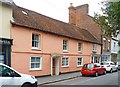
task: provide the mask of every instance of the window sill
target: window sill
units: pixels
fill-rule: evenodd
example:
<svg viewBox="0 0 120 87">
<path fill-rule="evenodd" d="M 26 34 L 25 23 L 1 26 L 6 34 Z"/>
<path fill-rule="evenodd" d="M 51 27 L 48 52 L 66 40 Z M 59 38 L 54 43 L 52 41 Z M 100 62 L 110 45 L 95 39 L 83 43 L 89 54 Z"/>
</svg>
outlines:
<svg viewBox="0 0 120 87">
<path fill-rule="evenodd" d="M 35 68 L 37 69 L 30 69 L 30 71 L 41 71 L 43 69 L 39 68 Z"/>
<path fill-rule="evenodd" d="M 63 50 L 64 53 L 68 53 L 70 51 L 66 50 Z"/>
<path fill-rule="evenodd" d="M 77 67 L 82 67 L 84 65 L 77 65 Z"/>
<path fill-rule="evenodd" d="M 41 51 L 41 49 L 37 48 L 30 48 L 33 50 L 37 51 Z"/>
<path fill-rule="evenodd" d="M 63 68 L 68 68 L 70 66 L 60 66 Z"/>
<path fill-rule="evenodd" d="M 79 54 L 82 54 L 82 51 L 78 51 Z"/>
<path fill-rule="evenodd" d="M 97 50 L 92 50 L 92 52 L 97 52 Z"/>
</svg>

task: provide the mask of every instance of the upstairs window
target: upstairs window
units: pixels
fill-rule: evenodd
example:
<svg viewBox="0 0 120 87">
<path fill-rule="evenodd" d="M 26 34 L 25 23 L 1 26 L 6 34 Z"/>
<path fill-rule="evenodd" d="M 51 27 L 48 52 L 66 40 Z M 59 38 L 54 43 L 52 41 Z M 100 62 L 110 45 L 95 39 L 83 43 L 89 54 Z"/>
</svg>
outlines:
<svg viewBox="0 0 120 87">
<path fill-rule="evenodd" d="M 82 52 L 82 43 L 78 43 L 78 52 Z"/>
<path fill-rule="evenodd" d="M 68 51 L 68 40 L 63 40 L 63 51 Z"/>
<path fill-rule="evenodd" d="M 96 53 L 97 49 L 97 44 L 93 44 L 93 51 L 95 51 Z"/>
<path fill-rule="evenodd" d="M 39 49 L 40 43 L 40 35 L 38 34 L 32 34 L 32 49 Z"/>
</svg>

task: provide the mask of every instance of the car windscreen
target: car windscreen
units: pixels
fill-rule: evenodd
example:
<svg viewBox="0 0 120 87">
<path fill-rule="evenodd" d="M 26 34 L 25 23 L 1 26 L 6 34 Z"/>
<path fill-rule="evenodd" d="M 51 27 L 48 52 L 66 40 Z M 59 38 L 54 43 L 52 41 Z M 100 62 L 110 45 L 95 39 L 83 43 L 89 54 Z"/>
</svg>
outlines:
<svg viewBox="0 0 120 87">
<path fill-rule="evenodd" d="M 94 64 L 86 64 L 82 67 L 88 69 L 94 68 Z"/>
</svg>

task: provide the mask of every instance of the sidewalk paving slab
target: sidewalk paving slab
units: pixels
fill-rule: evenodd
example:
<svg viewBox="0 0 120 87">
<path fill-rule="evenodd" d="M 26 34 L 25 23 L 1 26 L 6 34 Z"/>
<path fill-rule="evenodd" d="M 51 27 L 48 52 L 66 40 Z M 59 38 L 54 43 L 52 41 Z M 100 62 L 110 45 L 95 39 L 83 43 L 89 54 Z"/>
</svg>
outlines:
<svg viewBox="0 0 120 87">
<path fill-rule="evenodd" d="M 59 75 L 51 76 L 39 77 L 37 78 L 38 82 L 38 85 L 42 85 L 51 83 L 56 82 L 62 81 L 70 79 L 76 78 L 81 76 L 81 72 L 75 72 L 71 73 L 68 73 Z"/>
</svg>

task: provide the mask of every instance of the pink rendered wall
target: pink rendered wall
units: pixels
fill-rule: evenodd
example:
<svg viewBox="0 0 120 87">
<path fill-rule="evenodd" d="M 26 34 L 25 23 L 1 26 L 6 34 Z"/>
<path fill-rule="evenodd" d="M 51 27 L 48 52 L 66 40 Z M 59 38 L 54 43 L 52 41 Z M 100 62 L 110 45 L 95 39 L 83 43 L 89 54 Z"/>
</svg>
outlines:
<svg viewBox="0 0 120 87">
<path fill-rule="evenodd" d="M 68 54 L 70 60 L 69 67 L 65 68 L 61 67 L 61 59 L 63 58 L 60 58 L 60 64 L 59 69 L 60 67 L 60 72 L 67 72 L 71 71 L 80 70 L 81 68 L 82 67 L 77 67 L 77 58 L 82 56 L 84 64 L 85 63 L 90 62 L 90 58 L 92 53 L 93 45 L 93 43 L 83 42 L 85 41 L 80 41 L 68 38 L 67 38 L 60 36 L 50 34 L 42 32 L 35 30 L 25 28 L 16 26 L 13 26 L 12 31 L 11 29 L 13 42 L 11 57 L 11 65 L 12 67 L 20 72 L 30 74 L 36 76 L 46 75 L 51 74 L 51 58 L 50 54 Z M 32 56 L 38 56 L 42 57 L 42 70 L 30 70 L 30 57 Z M 40 39 L 40 49 L 42 50 L 32 50 L 32 33 L 35 33 L 40 34 L 41 38 Z M 68 40 L 68 45 L 69 45 L 68 49 L 68 53 L 64 53 L 62 49 L 63 47 L 63 39 Z M 82 53 L 78 53 L 77 48 L 78 42 L 84 43 L 83 44 L 83 48 Z M 100 54 L 100 46 L 99 44 L 97 54 Z"/>
</svg>

